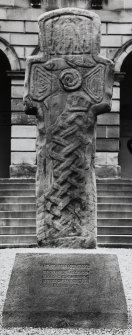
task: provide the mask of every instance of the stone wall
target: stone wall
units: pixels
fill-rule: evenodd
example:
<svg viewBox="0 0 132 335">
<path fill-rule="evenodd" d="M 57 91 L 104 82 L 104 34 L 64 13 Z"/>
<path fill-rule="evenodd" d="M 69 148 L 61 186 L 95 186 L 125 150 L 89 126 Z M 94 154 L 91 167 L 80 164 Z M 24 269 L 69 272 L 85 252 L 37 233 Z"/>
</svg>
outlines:
<svg viewBox="0 0 132 335">
<path fill-rule="evenodd" d="M 32 116 L 26 116 L 23 111 L 23 80 L 26 58 L 33 53 L 38 44 L 38 29 L 37 18 L 45 11 L 61 7 L 71 6 L 89 9 L 90 2 L 83 0 L 74 0 L 70 1 L 66 0 L 60 1 L 55 0 L 51 1 L 43 0 L 41 8 L 37 9 L 30 7 L 28 0 L 18 1 L 20 0 L 0 0 L 0 40 L 9 42 L 9 50 L 13 47 L 19 62 L 19 69 L 16 65 L 16 73 L 12 77 L 12 87 L 11 91 L 12 97 L 11 103 L 12 109 L 11 151 L 11 176 L 19 176 L 21 175 L 30 176 L 34 174 L 36 161 L 35 142 L 36 135 L 35 118 Z M 120 128 L 120 87 L 117 81 L 114 85 L 113 96 L 112 109 L 110 114 L 102 115 L 98 116 L 97 143 L 97 151 L 96 155 L 97 175 L 101 177 L 119 176 L 120 170 L 118 163 L 118 159 Z M 122 9 L 117 11 L 109 11 L 105 5 L 104 10 L 97 10 L 102 22 L 102 28 L 101 55 L 108 58 L 113 59 L 115 55 L 124 43 L 131 40 L 132 28 L 132 9 L 130 9 L 130 1 L 126 1 L 126 11 Z M 8 58 L 8 50 L 5 42 L 6 54 Z"/>
</svg>

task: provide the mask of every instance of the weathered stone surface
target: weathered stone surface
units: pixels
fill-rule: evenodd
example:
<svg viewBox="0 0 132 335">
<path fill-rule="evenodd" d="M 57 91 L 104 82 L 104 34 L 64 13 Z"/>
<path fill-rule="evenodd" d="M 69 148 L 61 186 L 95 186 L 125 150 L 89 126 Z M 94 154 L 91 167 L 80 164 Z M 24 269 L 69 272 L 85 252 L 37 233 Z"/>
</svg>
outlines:
<svg viewBox="0 0 132 335">
<path fill-rule="evenodd" d="M 97 115 L 110 111 L 110 102 L 112 93 L 113 75 L 113 66 L 112 62 L 98 55 L 100 47 L 100 22 L 99 18 L 95 13 L 83 10 L 70 8 L 60 10 L 52 11 L 41 16 L 39 22 L 40 31 L 39 35 L 41 56 L 29 57 L 27 64 L 25 87 L 25 102 L 27 114 L 36 114 L 38 131 L 37 140 L 37 234 L 39 245 L 47 246 L 45 245 L 64 247 L 77 247 L 92 248 L 96 246 L 96 188 L 94 167 L 95 161 L 96 123 Z"/>
<path fill-rule="evenodd" d="M 103 152 L 115 152 L 117 151 L 118 153 L 119 149 L 119 139 L 110 139 L 106 138 L 108 139 L 97 139 L 97 145 L 96 147 L 97 151 L 101 152 L 105 151 Z"/>
<path fill-rule="evenodd" d="M 85 255 L 79 254 L 58 254 L 54 255 L 38 254 L 17 254 L 8 289 L 3 312 L 3 326 L 6 327 L 57 327 L 65 328 L 69 327 L 106 328 L 113 328 L 111 327 L 124 328 L 127 326 L 127 309 L 119 267 L 116 255 L 90 254 Z"/>
<path fill-rule="evenodd" d="M 110 165 L 108 166 L 112 165 L 115 166 L 113 165 L 117 166 L 118 164 L 118 152 L 114 153 L 116 152 L 98 152 L 98 153 L 96 152 L 95 166 L 96 165 Z"/>
<path fill-rule="evenodd" d="M 27 152 L 35 151 L 36 149 L 36 141 L 35 139 L 27 138 L 25 139 L 21 138 L 17 139 L 19 138 L 15 139 L 11 139 L 11 148 L 12 152 L 15 151 L 22 151 L 24 152 L 29 151 Z"/>
<path fill-rule="evenodd" d="M 108 115 L 108 113 L 105 115 L 100 115 L 98 118 L 98 125 L 120 125 L 120 114 L 116 113 L 109 113 Z"/>
<path fill-rule="evenodd" d="M 27 163 L 23 164 L 18 165 L 20 164 L 18 164 L 10 165 L 10 177 L 13 178 L 13 177 L 18 178 L 20 177 L 29 178 L 33 177 L 34 179 L 36 172 L 36 165 L 26 164 Z"/>
<path fill-rule="evenodd" d="M 25 113 L 21 112 L 12 112 L 11 117 L 11 122 L 13 126 L 13 124 L 16 125 L 35 125 L 36 123 L 36 118 L 32 115 L 25 115 Z"/>
<path fill-rule="evenodd" d="M 119 165 L 115 166 L 101 165 L 96 165 L 96 176 L 100 178 L 117 178 L 121 177 L 121 167 Z"/>
<path fill-rule="evenodd" d="M 27 126 L 23 125 L 12 125 L 11 130 L 11 137 L 14 138 L 36 138 L 36 126 L 31 125 Z"/>
<path fill-rule="evenodd" d="M 34 165 L 36 164 L 36 152 L 25 152 L 15 151 L 17 152 L 12 152 L 11 155 L 11 165 L 15 164 L 22 165 L 24 164 L 25 166 L 25 164 Z"/>
</svg>

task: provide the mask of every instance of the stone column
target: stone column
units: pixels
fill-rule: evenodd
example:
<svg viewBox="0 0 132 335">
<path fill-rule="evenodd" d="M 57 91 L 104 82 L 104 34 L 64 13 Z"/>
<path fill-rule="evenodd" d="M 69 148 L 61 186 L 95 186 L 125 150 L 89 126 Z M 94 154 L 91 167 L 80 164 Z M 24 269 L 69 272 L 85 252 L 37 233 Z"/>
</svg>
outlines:
<svg viewBox="0 0 132 335">
<path fill-rule="evenodd" d="M 95 167 L 96 127 L 97 115 L 102 113 L 109 112 L 111 102 L 113 78 L 113 64 L 110 60 L 99 57 L 100 45 L 100 21 L 98 16 L 93 12 L 72 8 L 66 8 L 64 9 L 52 11 L 42 15 L 39 20 L 39 40 L 41 52 L 39 56 L 29 57 L 27 61 L 25 84 L 25 95 L 24 99 L 26 114 L 36 114 L 37 122 L 37 172 L 36 181 L 37 203 L 37 236 L 39 245 L 43 246 L 81 248 L 92 248 L 96 247 L 97 233 L 96 234 L 97 222 Z"/>
</svg>

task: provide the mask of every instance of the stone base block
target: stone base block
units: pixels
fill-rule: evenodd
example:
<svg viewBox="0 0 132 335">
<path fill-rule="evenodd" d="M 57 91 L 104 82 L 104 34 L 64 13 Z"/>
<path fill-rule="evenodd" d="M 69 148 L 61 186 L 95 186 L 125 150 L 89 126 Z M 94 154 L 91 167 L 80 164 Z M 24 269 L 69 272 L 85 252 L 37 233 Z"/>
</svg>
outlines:
<svg viewBox="0 0 132 335">
<path fill-rule="evenodd" d="M 115 166 L 109 165 L 96 165 L 96 177 L 103 178 L 117 178 L 121 177 L 121 167 L 119 165 Z"/>
<path fill-rule="evenodd" d="M 127 325 L 127 308 L 117 257 L 116 255 L 94 254 L 49 254 L 26 254 L 17 254 L 11 276 L 3 312 L 3 327 L 42 327 L 65 328 L 69 327 L 98 328 L 125 328 Z"/>
<path fill-rule="evenodd" d="M 32 177 L 30 178 L 35 178 L 36 172 L 36 165 L 21 164 L 19 165 L 11 165 L 10 168 L 10 177 L 13 178 L 17 178 L 22 177 L 27 178 L 25 177 L 29 178 Z"/>
</svg>

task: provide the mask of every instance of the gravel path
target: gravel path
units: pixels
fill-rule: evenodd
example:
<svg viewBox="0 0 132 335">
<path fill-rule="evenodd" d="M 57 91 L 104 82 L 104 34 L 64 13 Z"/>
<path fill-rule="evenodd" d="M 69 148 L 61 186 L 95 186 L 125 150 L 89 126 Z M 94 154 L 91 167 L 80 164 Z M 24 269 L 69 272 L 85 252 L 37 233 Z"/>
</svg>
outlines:
<svg viewBox="0 0 132 335">
<path fill-rule="evenodd" d="M 0 335 L 33 335 L 110 335 L 108 334 L 115 335 L 132 335 L 132 249 L 110 249 L 100 248 L 91 251 L 81 250 L 51 249 L 44 249 L 34 248 L 30 249 L 24 248 L 20 248 L 18 249 L 1 249 L 0 252 Z M 121 273 L 127 302 L 128 310 L 128 326 L 127 330 L 115 329 L 110 330 L 100 329 L 99 330 L 95 329 L 69 329 L 37 328 L 18 328 L 6 329 L 6 330 L 2 328 L 2 312 L 10 277 L 15 258 L 16 253 L 28 253 L 33 253 L 65 253 L 98 253 L 96 252 L 103 253 L 109 253 L 116 254 L 118 258 Z"/>
</svg>

